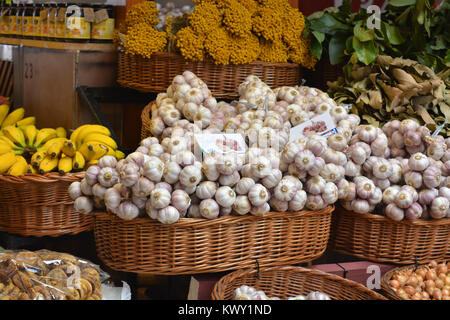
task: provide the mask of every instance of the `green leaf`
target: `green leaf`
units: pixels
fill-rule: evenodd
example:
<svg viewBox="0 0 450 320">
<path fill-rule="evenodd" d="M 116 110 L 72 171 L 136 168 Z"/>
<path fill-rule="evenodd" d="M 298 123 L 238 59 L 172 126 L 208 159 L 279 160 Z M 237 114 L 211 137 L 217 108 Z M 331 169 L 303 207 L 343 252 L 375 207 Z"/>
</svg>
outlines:
<svg viewBox="0 0 450 320">
<path fill-rule="evenodd" d="M 353 51 L 353 36 L 351 36 L 347 38 L 346 43 L 346 51 L 349 52 Z"/>
<path fill-rule="evenodd" d="M 310 44 L 310 48 L 312 55 L 316 56 L 319 60 L 322 58 L 323 47 L 321 41 L 320 43 L 316 37 L 312 37 L 311 40 Z"/>
<path fill-rule="evenodd" d="M 416 0 L 390 0 L 388 4 L 395 7 L 399 7 L 408 6 L 412 5 L 416 3 Z"/>
<path fill-rule="evenodd" d="M 390 25 L 385 22 L 382 23 L 382 28 L 384 28 L 385 32 L 390 44 L 395 45 L 399 45 L 405 42 L 406 40 L 405 38 L 399 29 L 395 26 Z"/>
<path fill-rule="evenodd" d="M 360 42 L 355 36 L 353 39 L 353 47 L 355 51 L 359 61 L 363 62 L 366 65 L 368 65 L 374 61 L 379 52 L 378 48 L 373 41 Z"/>
<path fill-rule="evenodd" d="M 345 36 L 339 35 L 335 35 L 335 36 L 331 38 L 329 45 L 329 51 L 330 63 L 333 65 L 339 64 L 345 60 L 346 38 Z"/>
<path fill-rule="evenodd" d="M 324 15 L 317 19 L 311 20 L 311 29 L 315 31 L 317 31 L 328 34 L 333 34 L 338 31 L 340 30 L 345 31 L 351 31 L 352 28 L 350 26 L 343 23 L 335 18 L 329 14 L 324 14 Z"/>
<path fill-rule="evenodd" d="M 374 30 L 369 30 L 362 27 L 362 22 L 358 22 L 355 26 L 353 30 L 355 37 L 357 37 L 359 40 L 360 41 L 364 42 L 373 40 L 374 38 Z"/>
<path fill-rule="evenodd" d="M 321 43 L 325 40 L 325 34 L 317 31 L 313 31 L 311 32 L 314 37 Z"/>
</svg>

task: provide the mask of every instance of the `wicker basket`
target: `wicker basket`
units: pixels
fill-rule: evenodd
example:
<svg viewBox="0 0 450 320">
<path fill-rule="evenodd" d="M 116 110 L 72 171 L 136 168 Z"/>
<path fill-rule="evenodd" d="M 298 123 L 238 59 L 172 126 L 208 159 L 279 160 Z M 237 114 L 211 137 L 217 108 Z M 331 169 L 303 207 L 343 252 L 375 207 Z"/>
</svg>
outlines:
<svg viewBox="0 0 450 320">
<path fill-rule="evenodd" d="M 263 290 L 268 297 L 277 297 L 283 300 L 299 295 L 306 295 L 314 291 L 322 292 L 328 295 L 334 300 L 386 300 L 386 298 L 358 283 L 338 276 L 322 272 L 322 271 L 291 266 L 275 267 L 261 268 L 259 271 L 252 268 L 235 271 L 221 278 L 216 284 L 212 292 L 212 300 L 233 300 L 234 290 L 243 285 L 251 286 L 259 290 Z"/>
<path fill-rule="evenodd" d="M 57 236 L 69 234 L 73 235 L 85 231 L 93 230 L 94 220 L 92 216 L 80 214 L 75 212 L 73 206 L 73 201 L 68 194 L 68 188 L 71 183 L 76 181 L 80 181 L 84 178 L 84 173 L 73 173 L 62 176 L 57 173 L 49 173 L 44 175 L 28 174 L 18 177 L 7 175 L 0 175 L 0 231 L 6 232 L 23 236 Z"/>
<path fill-rule="evenodd" d="M 404 300 L 396 294 L 391 288 L 389 284 L 389 282 L 396 271 L 397 272 L 401 270 L 414 269 L 415 269 L 416 265 L 408 265 L 410 266 L 405 266 L 393 269 L 384 274 L 384 275 L 381 282 L 381 288 L 383 292 L 383 296 L 384 295 L 390 299 L 395 300 Z"/>
<path fill-rule="evenodd" d="M 444 260 L 450 258 L 450 219 L 436 220 L 426 220 L 404 221 L 397 222 L 383 216 L 371 214 L 362 214 L 348 211 L 338 206 L 333 219 L 330 247 L 333 251 L 363 259 L 381 263 L 406 264 L 412 264 L 416 262 L 423 264 L 435 260 Z"/>
<path fill-rule="evenodd" d="M 284 86 L 294 86 L 299 85 L 301 77 L 301 70 L 299 64 L 287 63 L 271 63 L 258 61 L 247 64 L 237 65 L 232 64 L 228 65 L 217 65 L 211 60 L 207 59 L 203 62 L 192 62 L 184 59 L 181 55 L 177 54 L 161 52 L 153 54 L 150 60 L 138 55 L 133 55 L 127 54 L 120 50 L 118 60 L 118 83 L 122 86 L 145 92 L 165 92 L 171 84 L 174 77 L 188 70 L 193 72 L 207 84 L 215 98 L 232 99 L 238 97 L 238 86 L 250 75 L 256 75 L 269 86 L 273 88 Z"/>
<path fill-rule="evenodd" d="M 151 110 L 151 109 L 153 102 L 151 102 L 142 110 L 141 117 L 141 123 L 142 121 L 141 128 L 141 140 L 151 136 L 150 130 Z"/>
<path fill-rule="evenodd" d="M 252 216 L 226 216 L 214 220 L 182 218 L 175 224 L 165 225 L 146 217 L 125 221 L 111 214 L 103 212 L 96 213 L 94 233 L 98 257 L 107 265 L 116 271 L 173 275 L 228 271 L 253 266 L 256 258 L 261 266 L 285 265 L 311 261 L 321 256 L 324 252 L 328 242 L 331 225 L 331 217 L 335 207 L 330 207 L 317 212 L 305 211 L 290 213 L 270 213 L 264 218 Z"/>
</svg>

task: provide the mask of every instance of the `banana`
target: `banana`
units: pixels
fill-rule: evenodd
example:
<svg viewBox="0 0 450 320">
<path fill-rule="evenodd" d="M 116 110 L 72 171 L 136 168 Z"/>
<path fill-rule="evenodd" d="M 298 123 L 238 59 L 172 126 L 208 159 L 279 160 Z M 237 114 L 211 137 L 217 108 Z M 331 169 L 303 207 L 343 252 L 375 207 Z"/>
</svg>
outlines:
<svg viewBox="0 0 450 320">
<path fill-rule="evenodd" d="M 28 167 L 28 165 L 26 160 L 24 157 L 16 155 L 16 162 L 11 166 L 7 172 L 7 174 L 15 176 L 25 175 L 23 174 L 27 173 Z"/>
<path fill-rule="evenodd" d="M 81 142 L 97 142 L 107 146 L 115 150 L 118 147 L 116 142 L 115 141 L 115 140 L 108 136 L 101 134 L 96 133 L 92 133 L 88 135 L 87 135 L 83 141 Z"/>
<path fill-rule="evenodd" d="M 88 162 L 92 160 L 97 160 L 104 156 L 107 152 L 108 152 L 109 148 L 99 143 L 84 143 L 80 148 L 79 150 L 82 154 L 87 162 Z"/>
<path fill-rule="evenodd" d="M 47 152 L 48 155 L 53 158 L 58 157 L 61 153 L 63 147 L 66 140 L 66 138 L 56 138 L 53 140 L 57 140 L 57 141 L 54 142 L 48 147 Z M 58 140 L 56 139 L 65 139 L 63 140 Z"/>
<path fill-rule="evenodd" d="M 60 158 L 60 159 L 58 163 L 58 170 L 61 175 L 65 175 L 64 174 L 69 172 L 72 171 L 73 165 L 73 159 L 64 155 Z"/>
<path fill-rule="evenodd" d="M 44 151 L 48 152 L 49 147 L 55 143 L 65 143 L 63 142 L 67 139 L 65 138 L 53 138 L 44 143 L 41 147 L 37 148 L 39 152 L 40 151 Z"/>
<path fill-rule="evenodd" d="M 74 143 L 70 140 L 65 140 L 64 144 L 62 148 L 62 153 L 67 156 L 73 158 L 75 155 L 76 151 Z"/>
<path fill-rule="evenodd" d="M 0 155 L 10 152 L 14 151 L 13 150 L 10 145 L 5 143 L 2 141 L 0 141 Z"/>
<path fill-rule="evenodd" d="M 58 137 L 61 138 L 67 138 L 67 132 L 65 128 L 63 127 L 59 127 L 55 129 Z"/>
<path fill-rule="evenodd" d="M 34 153 L 31 158 L 30 163 L 34 168 L 39 168 L 39 166 L 42 161 L 45 157 L 47 155 L 45 151 L 38 151 Z"/>
<path fill-rule="evenodd" d="M 82 129 L 78 134 L 75 140 L 71 139 L 72 141 L 76 142 L 77 146 L 81 146 L 84 142 L 89 140 L 85 139 L 87 135 L 94 133 L 96 133 L 101 134 L 106 136 L 110 136 L 110 131 L 106 127 L 99 125 L 88 125 L 88 126 Z"/>
<path fill-rule="evenodd" d="M 73 156 L 73 163 L 72 165 L 73 169 L 80 170 L 84 168 L 85 164 L 85 159 L 83 155 L 79 152 L 77 151 L 75 154 L 74 158 Z"/>
<path fill-rule="evenodd" d="M 25 112 L 24 108 L 19 108 L 15 110 L 7 115 L 2 124 L 1 127 L 2 128 L 9 126 L 15 125 L 17 122 L 23 119 Z"/>
<path fill-rule="evenodd" d="M 9 105 L 5 104 L 1 104 L 3 105 L 0 105 L 0 126 L 1 126 L 4 120 L 8 114 L 10 109 Z"/>
<path fill-rule="evenodd" d="M 116 150 L 115 152 L 115 156 L 117 159 L 118 160 L 124 159 L 125 158 L 125 154 L 121 151 L 120 150 Z"/>
<path fill-rule="evenodd" d="M 14 143 L 23 147 L 27 146 L 26 145 L 24 133 L 18 128 L 14 126 L 7 126 L 2 129 L 3 134 Z"/>
<path fill-rule="evenodd" d="M 10 168 L 16 161 L 16 155 L 13 153 L 15 152 L 9 152 L 2 155 L 0 155 L 0 174 L 3 174 L 7 172 Z"/>
<path fill-rule="evenodd" d="M 80 126 L 74 130 L 71 134 L 69 138 L 71 141 L 75 142 L 77 141 L 77 137 L 80 131 L 89 126 L 91 125 L 88 124 L 86 125 L 84 125 Z"/>
<path fill-rule="evenodd" d="M 36 118 L 34 117 L 28 117 L 16 122 L 16 126 L 19 127 L 25 127 L 29 125 L 35 125 L 36 122 Z"/>
<path fill-rule="evenodd" d="M 57 138 L 57 134 L 55 129 L 51 128 L 43 128 L 42 130 L 41 128 L 37 134 L 34 146 L 38 148 L 44 143 L 52 139 Z"/>
<path fill-rule="evenodd" d="M 59 159 L 55 157 L 56 158 L 53 158 L 48 155 L 46 155 L 42 161 L 39 166 L 39 173 L 42 174 L 55 170 L 58 166 Z"/>
<path fill-rule="evenodd" d="M 36 127 L 35 125 L 29 125 L 25 127 L 23 131 L 24 133 L 26 142 L 28 146 L 33 146 L 35 140 L 38 132 L 39 131 Z"/>
<path fill-rule="evenodd" d="M 116 152 L 114 149 L 110 148 L 109 147 L 107 153 L 103 156 L 114 156 L 115 158 Z"/>
<path fill-rule="evenodd" d="M 27 173 L 30 174 L 38 174 L 38 170 L 30 164 L 28 164 L 27 169 Z"/>
<path fill-rule="evenodd" d="M 0 136 L 0 143 L 5 144 L 11 147 L 11 148 L 16 154 L 20 154 L 23 153 L 23 148 L 18 146 L 14 144 L 11 140 L 4 136 Z"/>
</svg>

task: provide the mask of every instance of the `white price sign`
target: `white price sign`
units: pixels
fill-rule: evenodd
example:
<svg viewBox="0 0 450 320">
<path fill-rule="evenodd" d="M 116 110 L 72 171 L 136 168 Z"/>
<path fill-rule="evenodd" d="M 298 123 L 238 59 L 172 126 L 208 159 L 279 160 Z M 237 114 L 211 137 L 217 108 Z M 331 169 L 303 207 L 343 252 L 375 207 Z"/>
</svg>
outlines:
<svg viewBox="0 0 450 320">
<path fill-rule="evenodd" d="M 290 137 L 289 141 L 293 141 L 300 138 L 305 138 L 308 134 L 315 133 L 323 136 L 328 137 L 337 133 L 338 133 L 335 123 L 329 112 L 325 112 L 327 113 L 322 114 L 300 124 L 290 129 Z"/>
<path fill-rule="evenodd" d="M 232 153 L 241 154 L 245 154 L 246 149 L 247 147 L 244 138 L 239 134 L 198 134 L 194 135 L 196 142 L 201 149 L 202 153 L 207 154 L 214 152 L 220 154 Z"/>
</svg>

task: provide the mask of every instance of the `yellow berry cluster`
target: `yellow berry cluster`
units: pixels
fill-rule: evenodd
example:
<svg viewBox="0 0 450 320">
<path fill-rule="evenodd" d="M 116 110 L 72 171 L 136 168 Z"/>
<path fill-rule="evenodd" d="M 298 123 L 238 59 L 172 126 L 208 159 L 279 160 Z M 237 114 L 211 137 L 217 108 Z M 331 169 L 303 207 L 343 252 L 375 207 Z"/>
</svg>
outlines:
<svg viewBox="0 0 450 320">
<path fill-rule="evenodd" d="M 314 68 L 317 61 L 310 52 L 309 39 L 304 39 L 302 35 L 305 28 L 305 19 L 303 15 L 298 9 L 292 8 L 287 0 L 194 0 L 197 4 L 189 18 L 189 26 L 179 31 L 176 36 L 178 49 L 185 58 L 197 61 L 202 61 L 204 55 L 209 57 L 217 64 L 241 64 L 259 60 L 270 62 L 292 62 L 297 63 L 307 68 Z"/>
<path fill-rule="evenodd" d="M 165 49 L 167 42 L 167 36 L 166 32 L 160 31 L 155 30 L 151 25 L 144 23 L 138 23 L 128 30 L 128 34 L 124 35 L 125 41 L 125 52 L 133 55 L 137 54 L 142 56 L 146 58 L 150 58 L 153 53 L 162 51 Z"/>
<path fill-rule="evenodd" d="M 154 1 L 143 1 L 145 2 L 138 3 L 132 6 L 127 12 L 125 20 L 125 23 L 128 28 L 141 23 L 145 23 L 152 26 L 156 26 L 158 23 L 158 18 L 159 12 Z"/>
</svg>

